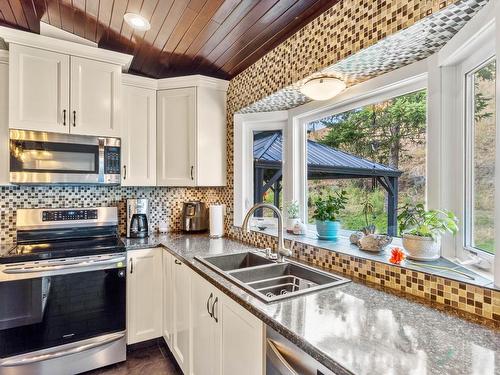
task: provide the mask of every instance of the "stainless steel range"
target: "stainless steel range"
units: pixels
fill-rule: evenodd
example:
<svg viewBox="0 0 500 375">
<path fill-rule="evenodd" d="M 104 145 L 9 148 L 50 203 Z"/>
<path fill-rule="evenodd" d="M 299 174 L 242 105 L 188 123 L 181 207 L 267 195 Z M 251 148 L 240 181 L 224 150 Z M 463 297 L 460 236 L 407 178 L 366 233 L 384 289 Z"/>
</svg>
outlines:
<svg viewBox="0 0 500 375">
<path fill-rule="evenodd" d="M 0 375 L 63 374 L 74 374 L 126 360 L 125 320 L 126 316 L 126 259 L 125 248 L 118 235 L 118 217 L 116 208 L 77 208 L 73 209 L 33 209 L 17 211 L 17 246 L 0 258 Z"/>
</svg>

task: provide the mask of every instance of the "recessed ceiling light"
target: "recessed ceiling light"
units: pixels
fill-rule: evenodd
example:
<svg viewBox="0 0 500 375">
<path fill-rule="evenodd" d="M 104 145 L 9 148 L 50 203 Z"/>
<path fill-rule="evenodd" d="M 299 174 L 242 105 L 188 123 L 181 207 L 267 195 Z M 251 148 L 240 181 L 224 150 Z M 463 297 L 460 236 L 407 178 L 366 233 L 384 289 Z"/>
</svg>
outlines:
<svg viewBox="0 0 500 375">
<path fill-rule="evenodd" d="M 311 99 L 316 100 L 325 100 L 330 99 L 337 95 L 341 92 L 346 88 L 346 84 L 341 80 L 336 78 L 330 77 L 321 77 L 317 78 L 314 78 L 306 82 L 300 89 L 302 93 Z"/>
<path fill-rule="evenodd" d="M 145 31 L 150 30 L 151 26 L 148 20 L 140 15 L 132 13 L 126 13 L 124 17 L 125 22 L 128 24 L 133 28 L 137 30 Z"/>
</svg>

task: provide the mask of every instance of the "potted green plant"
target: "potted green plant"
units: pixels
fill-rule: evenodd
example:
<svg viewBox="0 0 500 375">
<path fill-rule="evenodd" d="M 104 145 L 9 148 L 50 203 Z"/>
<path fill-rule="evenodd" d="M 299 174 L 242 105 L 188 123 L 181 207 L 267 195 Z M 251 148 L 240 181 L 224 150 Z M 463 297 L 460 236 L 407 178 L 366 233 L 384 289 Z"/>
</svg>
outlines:
<svg viewBox="0 0 500 375">
<path fill-rule="evenodd" d="M 292 232 L 293 233 L 294 228 L 296 224 L 300 224 L 299 209 L 299 203 L 296 201 L 290 201 L 285 204 L 285 206 L 287 213 L 287 221 L 286 228 L 288 232 Z"/>
<path fill-rule="evenodd" d="M 407 258 L 426 261 L 440 258 L 441 236 L 446 233 L 456 234 L 458 231 L 458 219 L 452 211 L 432 209 L 427 211 L 422 203 L 416 205 L 405 205 L 398 217 L 400 231 L 403 237 L 403 246 L 407 252 Z"/>
<path fill-rule="evenodd" d="M 340 227 L 340 222 L 336 219 L 341 210 L 345 209 L 345 206 L 348 200 L 346 192 L 343 190 L 339 192 L 337 191 L 330 195 L 324 198 L 320 196 L 315 200 L 314 204 L 315 208 L 313 216 L 316 222 L 316 227 L 319 239 L 334 240 L 338 238 L 338 234 Z"/>
</svg>

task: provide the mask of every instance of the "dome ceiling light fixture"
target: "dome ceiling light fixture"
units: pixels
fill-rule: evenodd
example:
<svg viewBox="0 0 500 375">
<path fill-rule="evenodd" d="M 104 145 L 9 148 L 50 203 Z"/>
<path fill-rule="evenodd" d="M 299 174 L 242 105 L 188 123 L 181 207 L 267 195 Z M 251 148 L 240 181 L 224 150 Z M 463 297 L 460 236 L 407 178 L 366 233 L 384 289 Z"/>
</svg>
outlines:
<svg viewBox="0 0 500 375">
<path fill-rule="evenodd" d="M 346 87 L 345 82 L 337 78 L 331 77 L 319 77 L 311 79 L 302 85 L 300 89 L 301 93 L 313 100 L 317 100 L 321 101 L 330 99 L 341 93 Z"/>
<path fill-rule="evenodd" d="M 138 14 L 132 13 L 125 13 L 124 18 L 125 22 L 134 29 L 136 30 L 145 31 L 149 30 L 151 27 L 150 23 L 147 19 L 142 16 Z"/>
</svg>

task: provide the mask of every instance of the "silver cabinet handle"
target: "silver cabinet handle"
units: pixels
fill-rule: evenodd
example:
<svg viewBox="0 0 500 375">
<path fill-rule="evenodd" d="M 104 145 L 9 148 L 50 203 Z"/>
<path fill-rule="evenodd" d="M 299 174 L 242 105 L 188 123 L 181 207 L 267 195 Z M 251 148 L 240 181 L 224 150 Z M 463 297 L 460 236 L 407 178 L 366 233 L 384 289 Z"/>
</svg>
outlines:
<svg viewBox="0 0 500 375">
<path fill-rule="evenodd" d="M 214 319 L 217 324 L 218 322 L 218 318 L 215 313 L 215 306 L 217 305 L 218 301 L 218 297 L 216 297 L 213 304 L 212 305 L 211 315 Z"/>
<path fill-rule="evenodd" d="M 54 352 L 50 352 L 45 354 L 23 355 L 13 358 L 5 360 L 0 360 L 0 367 L 20 366 L 66 356 L 82 352 L 88 350 L 119 340 L 125 336 L 125 332 L 119 332 L 100 337 L 92 340 L 86 344 L 77 346 Z"/>
<path fill-rule="evenodd" d="M 85 261 L 77 263 L 69 264 L 60 264 L 43 266 L 35 267 L 24 267 L 10 268 L 3 270 L 3 273 L 10 274 L 21 274 L 42 272 L 62 270 L 70 269 L 91 267 L 95 266 L 113 264 L 125 260 L 125 256 L 120 256 L 122 257 L 117 257 L 100 261 L 98 260 L 89 261 Z"/>
<path fill-rule="evenodd" d="M 194 180 L 194 166 L 191 166 L 190 172 L 191 180 Z"/>
<path fill-rule="evenodd" d="M 134 270 L 133 263 L 133 258 L 131 258 L 130 261 L 130 274 L 133 274 L 133 268 Z"/>
<path fill-rule="evenodd" d="M 127 168 L 125 164 L 123 167 L 124 171 L 124 175 L 123 179 L 126 180 L 127 176 Z"/>
<path fill-rule="evenodd" d="M 276 368 L 280 374 L 285 375 L 300 375 L 294 369 L 286 360 L 282 355 L 272 340 L 267 339 L 267 346 L 266 350 L 267 358 Z"/>
<path fill-rule="evenodd" d="M 210 302 L 211 301 L 213 297 L 213 293 L 211 293 L 207 301 L 206 307 L 207 309 L 208 314 L 211 316 L 209 317 L 213 317 L 213 315 L 209 308 Z"/>
</svg>

